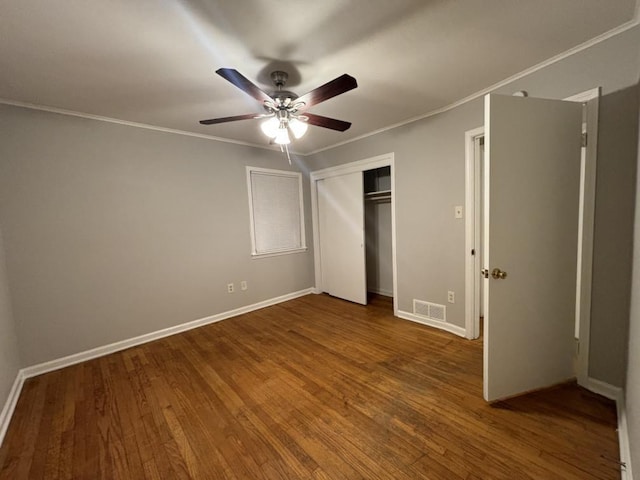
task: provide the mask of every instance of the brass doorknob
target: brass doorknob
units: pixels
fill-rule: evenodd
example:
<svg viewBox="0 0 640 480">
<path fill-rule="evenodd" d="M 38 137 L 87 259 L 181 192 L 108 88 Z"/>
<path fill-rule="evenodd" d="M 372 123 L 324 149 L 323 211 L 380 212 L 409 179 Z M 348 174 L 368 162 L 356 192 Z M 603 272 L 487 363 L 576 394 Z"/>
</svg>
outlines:
<svg viewBox="0 0 640 480">
<path fill-rule="evenodd" d="M 494 268 L 491 273 L 491 276 L 495 279 L 505 279 L 507 276 L 507 272 L 503 271 L 498 268 Z"/>
</svg>

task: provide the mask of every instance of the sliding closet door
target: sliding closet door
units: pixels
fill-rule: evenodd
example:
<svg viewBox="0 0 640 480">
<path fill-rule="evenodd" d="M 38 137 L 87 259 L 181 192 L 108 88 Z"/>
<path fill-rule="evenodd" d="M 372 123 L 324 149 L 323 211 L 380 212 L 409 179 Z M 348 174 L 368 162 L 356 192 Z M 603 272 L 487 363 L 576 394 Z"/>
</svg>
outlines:
<svg viewBox="0 0 640 480">
<path fill-rule="evenodd" d="M 363 172 L 357 172 L 323 179 L 317 182 L 320 248 L 322 279 L 322 290 L 334 296 L 362 304 L 367 304 L 364 235 Z"/>
</svg>

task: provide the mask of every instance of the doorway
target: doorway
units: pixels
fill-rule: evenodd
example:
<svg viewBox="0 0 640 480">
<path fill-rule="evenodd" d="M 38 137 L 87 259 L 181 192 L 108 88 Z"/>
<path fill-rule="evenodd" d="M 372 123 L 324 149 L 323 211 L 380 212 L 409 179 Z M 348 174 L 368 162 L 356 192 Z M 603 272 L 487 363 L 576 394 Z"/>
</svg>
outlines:
<svg viewBox="0 0 640 480">
<path fill-rule="evenodd" d="M 315 171 L 310 173 L 314 246 L 315 288 L 316 293 L 325 292 L 343 299 L 365 304 L 368 292 L 393 298 L 393 315 L 397 315 L 396 253 L 395 246 L 395 202 L 393 192 L 395 183 L 394 154 L 390 153 L 376 157 Z M 351 279 L 349 286 L 358 285 L 357 293 L 335 287 L 342 284 L 339 271 L 348 271 Z M 331 231 L 336 222 L 343 222 L 342 234 L 332 237 Z M 349 198 L 353 208 L 345 209 L 341 207 L 341 197 Z M 347 258 L 340 253 L 348 249 L 352 252 Z M 341 258 L 339 263 L 334 262 L 334 258 Z"/>
<path fill-rule="evenodd" d="M 482 285 L 479 275 L 482 263 L 483 241 L 482 217 L 483 207 L 483 167 L 484 145 L 484 126 L 465 132 L 465 156 L 466 160 L 465 179 L 466 190 L 465 249 L 466 286 L 465 291 L 465 320 L 466 338 L 471 339 L 477 339 L 481 335 L 480 326 L 480 317 L 483 316 Z"/>
</svg>

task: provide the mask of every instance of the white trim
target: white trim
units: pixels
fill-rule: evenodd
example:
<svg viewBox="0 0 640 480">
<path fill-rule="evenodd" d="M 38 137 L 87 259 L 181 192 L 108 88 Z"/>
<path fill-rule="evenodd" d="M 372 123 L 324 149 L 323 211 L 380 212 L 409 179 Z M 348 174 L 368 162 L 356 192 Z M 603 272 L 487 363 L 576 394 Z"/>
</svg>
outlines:
<svg viewBox="0 0 640 480">
<path fill-rule="evenodd" d="M 25 378 L 29 378 L 63 368 L 89 360 L 100 357 L 132 347 L 173 335 L 260 309 L 300 297 L 311 293 L 313 289 L 309 288 L 277 297 L 253 304 L 178 325 L 103 346 L 25 368 L 20 371 Z"/>
<path fill-rule="evenodd" d="M 586 121 L 587 147 L 581 149 L 581 162 L 578 253 L 576 279 L 576 337 L 579 341 L 579 348 L 577 356 L 576 373 L 578 384 L 584 386 L 588 378 L 590 346 L 593 255 L 596 182 L 599 104 L 601 89 L 599 87 L 563 99 L 567 101 L 579 102 L 585 105 Z"/>
<path fill-rule="evenodd" d="M 394 315 L 398 315 L 397 267 L 396 240 L 396 198 L 395 165 L 394 152 L 385 154 L 311 172 L 310 178 L 312 213 L 312 220 L 314 251 L 315 291 L 322 292 L 322 277 L 320 253 L 318 203 L 317 181 L 326 178 L 365 171 L 388 166 L 390 167 L 391 183 L 392 251 L 393 299 Z"/>
<path fill-rule="evenodd" d="M 480 191 L 479 185 L 480 177 L 479 166 L 476 160 L 475 143 L 477 138 L 484 135 L 484 127 L 479 127 L 465 132 L 465 252 L 465 322 L 466 338 L 471 339 L 479 338 L 479 313 L 478 309 L 479 299 L 479 283 L 478 279 L 480 274 L 480 242 L 476 240 L 479 224 L 479 209 L 474 208 L 481 202 L 479 197 Z M 475 255 L 471 255 L 471 249 L 475 249 Z"/>
<path fill-rule="evenodd" d="M 252 147 L 273 151 L 277 151 L 273 146 L 256 144 L 252 143 L 193 132 L 141 123 L 97 115 L 80 112 L 42 105 L 0 98 L 0 105 L 7 105 L 52 113 L 117 124 L 137 128 L 199 138 L 220 142 Z"/>
<path fill-rule="evenodd" d="M 308 249 L 306 246 L 304 247 L 289 250 L 285 250 L 276 252 L 262 253 L 251 253 L 252 259 L 259 259 L 285 255 L 299 253 L 305 253 Z"/>
<path fill-rule="evenodd" d="M 402 319 L 425 325 L 431 327 L 439 329 L 456 335 L 462 337 L 466 337 L 466 331 L 464 328 L 444 322 L 440 322 L 435 320 L 431 320 L 423 317 L 418 316 L 409 312 L 403 311 L 397 311 L 396 316 Z"/>
<path fill-rule="evenodd" d="M 601 87 L 596 87 L 589 90 L 575 94 L 569 97 L 562 99 L 565 101 L 580 102 L 584 103 L 590 100 L 600 97 Z"/>
<path fill-rule="evenodd" d="M 618 430 L 621 470 L 621 480 L 633 480 L 632 462 L 630 446 L 628 425 L 626 411 L 626 403 L 624 393 L 622 390 L 619 398 L 616 400 L 618 421 Z"/>
<path fill-rule="evenodd" d="M 490 170 L 490 154 L 491 132 L 490 111 L 491 95 L 484 96 L 484 110 L 483 114 L 485 133 L 485 154 L 483 160 L 483 176 L 482 199 L 483 219 L 482 217 L 483 227 L 482 249 L 483 263 L 482 268 L 489 268 L 490 262 L 489 241 L 490 243 L 490 209 L 491 211 L 490 198 L 491 179 Z M 483 399 L 489 400 L 488 384 L 487 380 L 488 376 L 488 350 L 487 345 L 490 332 L 489 323 L 490 302 L 489 291 L 489 283 L 486 278 L 482 278 L 483 286 L 483 306 L 485 317 L 483 336 Z"/>
<path fill-rule="evenodd" d="M 624 389 L 587 376 L 584 387 L 592 392 L 600 395 L 616 402 L 619 444 L 619 450 L 621 469 L 621 480 L 633 480 L 628 425 L 626 412 L 625 395 Z"/>
<path fill-rule="evenodd" d="M 608 383 L 589 377 L 588 376 L 586 384 L 583 387 L 592 392 L 600 395 L 611 400 L 617 401 L 622 395 L 622 388 L 614 386 Z"/>
<path fill-rule="evenodd" d="M 311 180 L 319 180 L 325 178 L 370 170 L 391 165 L 390 161 L 393 161 L 394 157 L 394 152 L 388 153 L 369 158 L 335 166 L 313 171 L 310 174 Z"/>
<path fill-rule="evenodd" d="M 19 370 L 17 373 L 16 378 L 9 393 L 8 397 L 2 410 L 0 413 L 0 446 L 2 446 L 3 441 L 11 420 L 25 380 L 23 370 Z"/>
<path fill-rule="evenodd" d="M 637 11 L 634 19 L 589 40 L 581 44 L 511 76 L 477 92 L 445 106 L 377 130 L 361 135 L 357 137 L 309 152 L 303 155 L 312 155 L 341 146 L 402 126 L 437 115 L 446 112 L 464 104 L 470 102 L 520 79 L 556 63 L 606 40 L 622 33 L 636 26 L 640 23 L 639 14 Z"/>
</svg>

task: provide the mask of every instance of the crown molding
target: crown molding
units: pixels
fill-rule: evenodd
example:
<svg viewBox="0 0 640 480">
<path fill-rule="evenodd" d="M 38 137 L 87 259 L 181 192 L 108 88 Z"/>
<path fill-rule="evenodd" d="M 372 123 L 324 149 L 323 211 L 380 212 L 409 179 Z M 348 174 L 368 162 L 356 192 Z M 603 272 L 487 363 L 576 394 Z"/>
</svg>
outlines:
<svg viewBox="0 0 640 480">
<path fill-rule="evenodd" d="M 446 112 L 483 96 L 524 77 L 540 70 L 620 34 L 636 26 L 640 23 L 640 0 L 636 0 L 636 10 L 633 19 L 617 27 L 576 46 L 533 66 L 477 92 L 445 106 L 374 131 L 366 133 L 357 137 L 309 152 L 305 155 L 312 155 L 354 142 L 421 120 Z"/>
<path fill-rule="evenodd" d="M 59 114 L 93 120 L 133 127 L 162 132 L 205 139 L 220 142 L 252 147 L 273 151 L 277 151 L 273 147 L 219 137 L 193 132 L 130 121 L 92 114 L 43 105 L 0 98 L 0 104 Z"/>
</svg>

